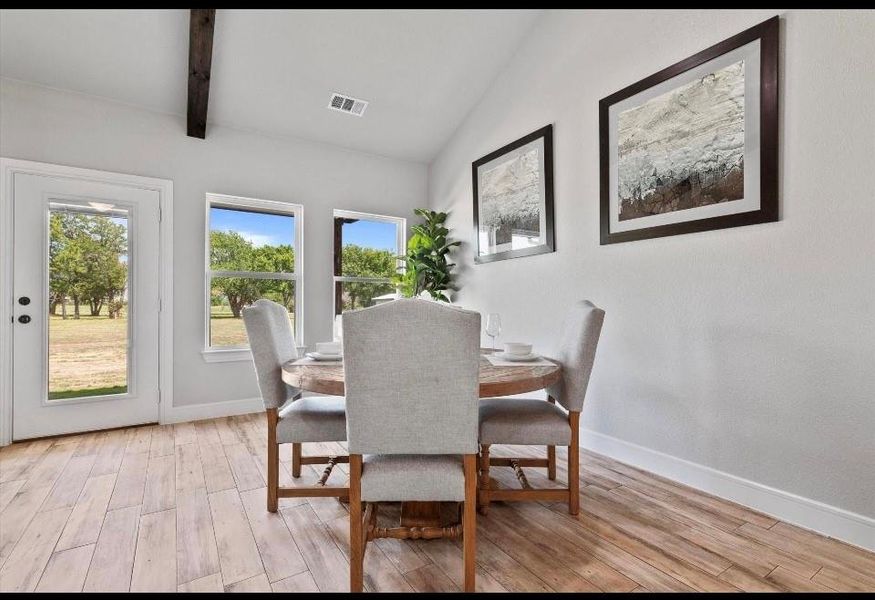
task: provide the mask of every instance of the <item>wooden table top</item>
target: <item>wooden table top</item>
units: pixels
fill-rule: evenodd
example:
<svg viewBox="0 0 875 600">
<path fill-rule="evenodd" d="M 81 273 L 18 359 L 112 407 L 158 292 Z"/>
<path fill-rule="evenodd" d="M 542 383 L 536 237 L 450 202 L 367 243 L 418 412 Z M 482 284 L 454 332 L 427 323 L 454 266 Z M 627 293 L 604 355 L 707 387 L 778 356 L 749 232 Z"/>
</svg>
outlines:
<svg viewBox="0 0 875 600">
<path fill-rule="evenodd" d="M 540 390 L 558 381 L 562 369 L 558 364 L 544 365 L 525 365 L 509 367 L 495 367 L 481 355 L 479 378 L 480 397 L 484 398 L 514 395 Z M 304 390 L 323 394 L 345 396 L 343 364 L 339 363 L 295 365 L 290 361 L 283 366 L 282 373 L 283 380 L 289 385 Z M 484 354 L 492 352 L 488 349 L 483 349 Z"/>
</svg>

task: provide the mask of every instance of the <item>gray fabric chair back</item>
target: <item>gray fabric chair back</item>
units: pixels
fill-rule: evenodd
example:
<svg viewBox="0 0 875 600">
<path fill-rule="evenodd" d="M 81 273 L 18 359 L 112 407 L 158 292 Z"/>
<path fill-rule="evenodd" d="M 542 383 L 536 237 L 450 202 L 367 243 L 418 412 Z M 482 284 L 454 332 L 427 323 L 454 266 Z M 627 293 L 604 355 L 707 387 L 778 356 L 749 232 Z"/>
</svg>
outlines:
<svg viewBox="0 0 875 600">
<path fill-rule="evenodd" d="M 566 319 L 558 352 L 554 357 L 562 366 L 562 378 L 555 384 L 547 388 L 548 393 L 569 411 L 581 412 L 593 366 L 605 312 L 586 299 L 575 303 Z"/>
<path fill-rule="evenodd" d="M 252 306 L 243 309 L 243 317 L 252 354 L 259 386 L 265 408 L 276 408 L 282 406 L 289 398 L 297 395 L 300 391 L 283 383 L 281 369 L 284 363 L 297 357 L 296 345 L 287 310 L 282 305 L 265 299 L 257 300 Z"/>
<path fill-rule="evenodd" d="M 472 454 L 478 451 L 479 363 L 480 314 L 421 299 L 401 299 L 361 310 L 346 312 L 343 316 L 343 343 L 349 453 L 358 454 Z"/>
</svg>

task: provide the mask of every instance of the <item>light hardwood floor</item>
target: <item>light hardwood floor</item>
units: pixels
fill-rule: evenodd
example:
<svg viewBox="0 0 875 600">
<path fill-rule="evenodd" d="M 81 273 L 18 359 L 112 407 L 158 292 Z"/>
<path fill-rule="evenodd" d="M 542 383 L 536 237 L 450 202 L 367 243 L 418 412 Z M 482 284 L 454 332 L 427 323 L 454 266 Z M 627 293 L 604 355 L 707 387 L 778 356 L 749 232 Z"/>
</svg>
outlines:
<svg viewBox="0 0 875 600">
<path fill-rule="evenodd" d="M 348 589 L 348 508 L 333 498 L 281 499 L 278 514 L 265 510 L 265 422 L 261 414 L 167 426 L 152 426 L 13 444 L 0 453 L 0 590 L 335 591 Z M 577 519 L 568 515 L 564 504 L 494 503 L 487 517 L 478 516 L 477 585 L 481 591 L 591 591 L 748 590 L 875 591 L 875 555 L 594 454 L 583 452 L 581 462 L 581 512 Z M 462 545 L 445 540 L 416 542 L 382 539 L 368 545 L 365 566 L 365 588 L 377 591 L 456 591 L 462 584 Z M 291 447 L 282 448 L 281 485 L 296 485 L 290 474 Z M 305 453 L 333 454 L 344 451 L 338 444 L 306 444 Z M 526 469 L 533 486 L 553 486 L 542 469 Z M 516 486 L 512 469 L 494 468 L 493 474 L 501 485 Z M 380 508 L 384 518 L 398 517 L 397 504 Z M 305 466 L 302 481 L 314 482 L 320 473 Z M 346 478 L 347 465 L 338 465 L 332 478 Z M 564 479 L 560 449 L 558 480 Z M 494 445 L 493 456 L 508 455 Z"/>
</svg>

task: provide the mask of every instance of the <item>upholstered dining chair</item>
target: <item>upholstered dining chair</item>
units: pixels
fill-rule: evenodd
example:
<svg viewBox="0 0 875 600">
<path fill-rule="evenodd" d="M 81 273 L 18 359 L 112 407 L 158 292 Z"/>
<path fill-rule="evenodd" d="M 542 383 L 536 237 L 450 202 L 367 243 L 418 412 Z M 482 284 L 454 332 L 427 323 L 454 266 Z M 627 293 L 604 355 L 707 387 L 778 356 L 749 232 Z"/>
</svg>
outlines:
<svg viewBox="0 0 875 600">
<path fill-rule="evenodd" d="M 403 299 L 343 314 L 348 443 L 350 462 L 350 578 L 352 591 L 363 590 L 363 559 L 368 541 L 379 537 L 414 538 L 463 537 L 464 591 L 473 591 L 475 574 L 477 417 L 478 413 L 480 314 L 421 299 Z M 462 523 L 446 527 L 377 527 L 377 503 L 386 502 L 461 502 Z"/>
<path fill-rule="evenodd" d="M 345 400 L 340 396 L 317 396 L 301 398 L 300 390 L 289 386 L 282 380 L 282 364 L 297 357 L 295 342 L 287 311 L 282 305 L 262 298 L 243 310 L 243 317 L 255 366 L 257 378 L 266 413 L 268 438 L 267 443 L 267 511 L 277 512 L 279 497 L 348 497 L 348 487 L 330 487 L 325 485 L 335 464 L 349 461 L 347 456 L 302 456 L 302 443 L 315 442 L 337 442 L 346 440 Z M 279 444 L 292 443 L 292 477 L 301 477 L 301 464 L 328 464 L 317 485 L 288 488 L 279 488 Z"/>
<path fill-rule="evenodd" d="M 496 398 L 481 400 L 479 433 L 480 441 L 480 464 L 479 509 L 482 514 L 487 514 L 490 502 L 494 500 L 512 501 L 531 500 L 567 501 L 570 514 L 575 515 L 579 513 L 579 420 L 592 370 L 605 312 L 586 300 L 574 304 L 565 322 L 558 352 L 553 358 L 562 366 L 561 378 L 557 383 L 547 388 L 548 400 Z M 530 487 L 522 466 L 546 467 L 550 481 L 556 478 L 556 446 L 568 446 L 567 489 L 534 489 Z M 521 445 L 547 445 L 547 458 L 490 458 L 490 447 L 494 444 Z M 523 489 L 491 489 L 490 466 L 509 466 L 514 468 Z"/>
</svg>

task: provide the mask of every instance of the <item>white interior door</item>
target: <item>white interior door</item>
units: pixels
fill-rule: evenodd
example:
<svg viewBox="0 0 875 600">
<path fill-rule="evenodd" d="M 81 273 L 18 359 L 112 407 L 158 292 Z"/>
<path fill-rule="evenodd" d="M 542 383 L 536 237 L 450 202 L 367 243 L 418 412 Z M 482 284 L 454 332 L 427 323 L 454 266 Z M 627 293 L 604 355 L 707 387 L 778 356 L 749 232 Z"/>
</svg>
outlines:
<svg viewBox="0 0 875 600">
<path fill-rule="evenodd" d="M 159 195 L 157 191 L 76 179 L 15 173 L 13 185 L 14 242 L 13 247 L 13 440 L 109 428 L 159 421 Z"/>
</svg>

